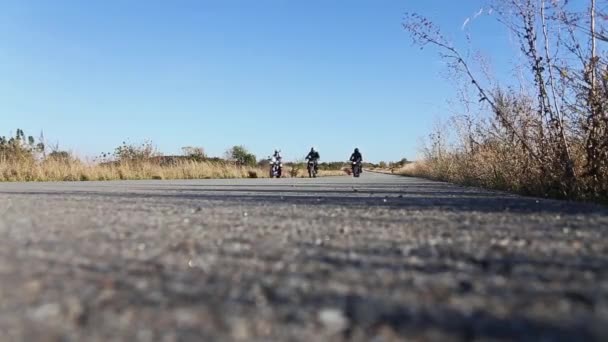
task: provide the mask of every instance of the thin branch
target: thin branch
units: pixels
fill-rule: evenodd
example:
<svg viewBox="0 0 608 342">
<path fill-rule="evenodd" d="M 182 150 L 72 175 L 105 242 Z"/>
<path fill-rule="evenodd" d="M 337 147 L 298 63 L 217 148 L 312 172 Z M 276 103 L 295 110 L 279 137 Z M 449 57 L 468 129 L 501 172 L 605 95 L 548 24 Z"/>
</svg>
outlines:
<svg viewBox="0 0 608 342">
<path fill-rule="evenodd" d="M 548 25 L 546 15 L 545 0 L 541 0 L 541 6 L 540 10 L 545 52 L 545 62 L 547 66 L 554 109 L 556 113 L 559 127 L 559 132 L 566 155 L 568 172 L 575 176 L 574 170 L 572 166 L 572 162 L 569 144 L 566 137 L 564 129 L 564 122 L 563 117 L 557 97 L 555 79 L 553 72 L 553 64 L 550 52 L 550 47 L 548 29 Z"/>
</svg>

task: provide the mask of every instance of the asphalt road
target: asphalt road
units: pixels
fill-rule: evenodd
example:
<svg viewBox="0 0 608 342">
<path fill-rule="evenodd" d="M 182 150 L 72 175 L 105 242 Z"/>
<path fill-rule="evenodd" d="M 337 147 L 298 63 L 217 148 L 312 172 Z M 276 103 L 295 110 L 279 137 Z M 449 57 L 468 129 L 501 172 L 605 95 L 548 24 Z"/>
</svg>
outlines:
<svg viewBox="0 0 608 342">
<path fill-rule="evenodd" d="M 312 179 L 88 182 L 72 183 L 0 183 L 0 341 L 288 341 L 358 340 L 362 341 L 425 340 L 447 341 L 454 340 L 606 341 L 608 337 L 608 212 L 605 207 L 521 197 L 417 179 L 365 173 L 361 179 L 342 177 Z"/>
</svg>

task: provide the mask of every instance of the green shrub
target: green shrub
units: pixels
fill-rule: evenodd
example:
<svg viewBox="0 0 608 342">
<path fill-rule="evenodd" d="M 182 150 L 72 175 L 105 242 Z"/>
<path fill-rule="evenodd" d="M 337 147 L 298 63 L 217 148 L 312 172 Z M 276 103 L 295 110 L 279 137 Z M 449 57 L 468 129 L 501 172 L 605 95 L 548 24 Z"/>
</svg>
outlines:
<svg viewBox="0 0 608 342">
<path fill-rule="evenodd" d="M 256 160 L 256 156 L 248 151 L 244 146 L 234 146 L 226 152 L 227 159 L 232 161 L 241 166 L 255 166 L 257 161 Z"/>
</svg>

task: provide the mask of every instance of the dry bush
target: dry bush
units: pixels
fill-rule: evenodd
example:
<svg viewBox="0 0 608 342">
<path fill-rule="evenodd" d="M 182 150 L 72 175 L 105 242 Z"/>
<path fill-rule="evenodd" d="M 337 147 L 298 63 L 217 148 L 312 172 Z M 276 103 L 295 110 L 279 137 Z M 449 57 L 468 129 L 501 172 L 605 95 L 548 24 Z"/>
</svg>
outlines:
<svg viewBox="0 0 608 342">
<path fill-rule="evenodd" d="M 139 144 L 130 143 L 124 142 L 119 146 L 115 150 L 113 155 L 116 161 L 120 163 L 127 163 L 133 165 L 141 163 L 148 163 L 157 157 L 161 156 L 161 154 L 157 149 L 155 145 L 151 141 L 147 140 Z"/>
<path fill-rule="evenodd" d="M 294 164 L 293 166 L 289 168 L 288 173 L 290 177 L 294 178 L 298 177 L 302 168 L 300 164 Z"/>
<path fill-rule="evenodd" d="M 519 71 L 522 76 L 518 87 L 499 86 L 504 82 L 491 80 L 479 59 L 473 65 L 468 54 L 461 53 L 440 31 L 431 21 L 417 14 L 408 15 L 404 24 L 416 43 L 423 47 L 429 45 L 438 48 L 448 64 L 456 83 L 462 110 L 454 115 L 448 124 L 437 126 L 429 136 L 423 150 L 425 159 L 407 173 L 443 180 L 550 197 L 603 201 L 608 200 L 608 55 L 600 33 L 606 32 L 603 23 L 597 23 L 596 0 L 587 0 L 588 11 L 583 13 L 566 2 L 538 0 L 506 0 L 493 2 L 491 9 L 519 42 L 523 66 Z"/>
<path fill-rule="evenodd" d="M 27 162 L 32 161 L 37 158 L 37 155 L 44 151 L 45 146 L 43 142 L 36 143 L 35 139 L 31 136 L 26 136 L 23 130 L 17 128 L 15 135 L 7 137 L 3 136 L 0 137 L 0 163 L 19 162 Z"/>
</svg>

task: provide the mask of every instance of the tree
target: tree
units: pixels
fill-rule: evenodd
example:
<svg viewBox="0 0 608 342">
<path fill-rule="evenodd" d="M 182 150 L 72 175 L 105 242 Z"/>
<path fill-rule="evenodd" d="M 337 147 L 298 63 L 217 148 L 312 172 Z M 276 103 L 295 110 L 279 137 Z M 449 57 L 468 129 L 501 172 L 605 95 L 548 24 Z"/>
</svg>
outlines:
<svg viewBox="0 0 608 342">
<path fill-rule="evenodd" d="M 26 136 L 22 129 L 17 129 L 14 137 L 10 137 L 8 138 L 4 136 L 0 137 L 0 162 L 19 160 L 34 160 L 39 153 L 43 152 L 44 148 L 44 144 L 40 143 L 37 144 L 35 140 L 32 136 Z"/>
<path fill-rule="evenodd" d="M 240 145 L 238 146 L 234 146 L 226 152 L 227 159 L 232 161 L 239 165 L 244 166 L 255 166 L 256 162 L 256 156 L 248 151 L 244 146 Z"/>
<path fill-rule="evenodd" d="M 185 146 L 187 147 L 182 147 L 182 151 L 183 155 L 194 161 L 202 161 L 206 159 L 207 159 L 203 147 L 199 147 Z"/>
<path fill-rule="evenodd" d="M 61 162 L 68 162 L 72 159 L 70 153 L 66 151 L 54 150 L 47 155 L 46 159 Z"/>
</svg>

